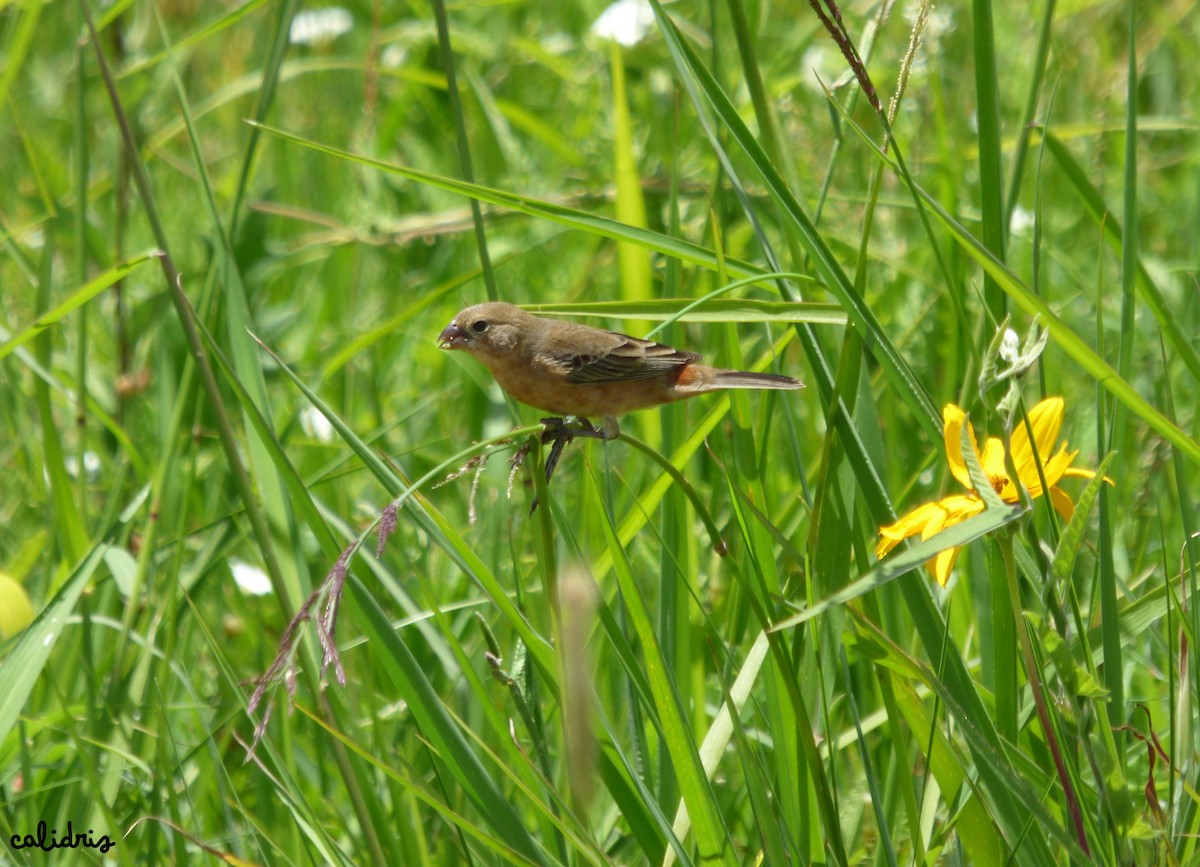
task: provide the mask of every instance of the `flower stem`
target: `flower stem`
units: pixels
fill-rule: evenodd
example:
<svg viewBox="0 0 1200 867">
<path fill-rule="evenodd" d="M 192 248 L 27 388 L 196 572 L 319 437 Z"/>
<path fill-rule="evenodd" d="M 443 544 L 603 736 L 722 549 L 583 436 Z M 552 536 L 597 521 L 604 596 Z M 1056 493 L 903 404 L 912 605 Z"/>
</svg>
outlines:
<svg viewBox="0 0 1200 867">
<path fill-rule="evenodd" d="M 1076 837 L 1082 850 L 1090 856 L 1080 805 L 1071 780 L 1057 735 L 1051 719 L 1034 654 L 1032 643 L 1020 603 L 1013 549 L 1013 537 L 1009 534 L 1001 534 L 997 540 L 1003 559 L 1013 617 L 1030 688 L 1041 727 L 1062 787 L 1067 810 L 1071 818 Z"/>
<path fill-rule="evenodd" d="M 988 559 L 988 570 L 992 632 L 992 682 L 996 703 L 996 723 L 999 734 L 1012 743 L 1016 743 L 1018 736 L 1019 697 L 1016 657 L 1016 625 L 1020 618 L 1020 612 L 1011 603 L 1003 553 L 998 555 L 996 547 L 990 547 Z M 1011 539 L 998 539 L 997 544 L 1002 550 L 1006 544 L 1011 546 Z"/>
</svg>

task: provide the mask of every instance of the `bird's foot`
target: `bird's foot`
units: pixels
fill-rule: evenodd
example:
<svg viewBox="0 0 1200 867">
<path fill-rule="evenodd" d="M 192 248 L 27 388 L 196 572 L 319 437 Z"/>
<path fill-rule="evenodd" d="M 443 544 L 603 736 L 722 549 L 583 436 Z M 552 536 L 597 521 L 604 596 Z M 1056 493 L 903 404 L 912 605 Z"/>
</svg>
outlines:
<svg viewBox="0 0 1200 867">
<path fill-rule="evenodd" d="M 610 440 L 618 437 L 620 432 L 617 418 L 610 416 L 605 416 L 599 429 L 589 419 L 582 417 L 553 417 L 540 419 L 544 429 L 541 435 L 543 445 L 559 439 L 565 439 L 569 442 L 576 437 Z M 568 418 L 573 419 L 569 423 Z"/>
<path fill-rule="evenodd" d="M 615 418 L 606 416 L 601 427 L 597 428 L 589 419 L 574 416 L 571 421 L 561 417 L 549 417 L 540 420 L 544 428 L 539 438 L 543 445 L 550 445 L 550 450 L 545 463 L 545 483 L 549 484 L 565 447 L 577 437 L 605 440 L 615 439 L 619 434 L 619 427 Z M 510 491 L 513 478 L 527 456 L 531 445 L 527 442 L 513 457 L 510 478 Z M 530 514 L 537 508 L 538 501 L 536 496 L 531 506 Z"/>
<path fill-rule="evenodd" d="M 587 428 L 578 425 L 569 425 L 564 418 L 553 417 L 541 419 L 543 430 L 540 438 L 543 445 L 550 444 L 551 447 L 545 463 L 545 478 L 548 486 L 565 446 L 573 441 L 576 436 L 590 436 L 587 431 L 594 430 L 591 424 L 585 419 L 580 420 Z M 536 508 L 536 498 L 533 506 Z"/>
<path fill-rule="evenodd" d="M 559 417 L 544 418 L 540 420 L 544 428 L 541 437 L 542 444 L 552 444 L 546 463 L 546 480 L 548 485 L 565 446 L 578 437 L 605 440 L 615 439 L 619 434 L 619 428 L 615 418 L 608 416 L 604 420 L 599 429 L 587 418 L 577 417 L 570 424 L 566 419 Z"/>
</svg>

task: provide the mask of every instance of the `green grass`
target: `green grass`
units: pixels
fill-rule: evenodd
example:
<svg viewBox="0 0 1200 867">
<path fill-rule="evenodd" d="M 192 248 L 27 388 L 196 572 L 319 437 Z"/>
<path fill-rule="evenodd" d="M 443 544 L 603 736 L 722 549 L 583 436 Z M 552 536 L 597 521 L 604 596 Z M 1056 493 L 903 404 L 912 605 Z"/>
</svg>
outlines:
<svg viewBox="0 0 1200 867">
<path fill-rule="evenodd" d="M 96 39 L 78 4 L 15 1 L 0 16 L 0 863 L 509 864 L 1196 864 L 1200 859 L 1197 615 L 1200 177 L 1191 3 L 961 3 L 936 6 L 918 48 L 909 41 L 916 8 L 846 4 L 841 49 L 809 4 L 657 4 L 647 36 L 625 48 L 589 32 L 605 4 L 348 4 L 349 30 L 316 45 L 289 42 L 294 1 L 91 5 Z M 623 418 L 621 440 L 572 443 L 547 487 L 536 411 L 505 400 L 481 365 L 434 342 L 458 308 L 491 297 L 700 351 L 715 364 L 801 376 L 806 391 L 718 394 Z M 974 517 L 876 560 L 878 529 L 923 504 L 965 491 L 948 470 L 941 408 L 964 407 L 978 435 L 1003 439 L 1046 396 L 1066 399 L 1061 439 L 1111 481 L 1064 480 L 1077 509 L 1069 522 L 1042 497 L 994 497 L 965 434 L 951 446 L 990 505 Z M 995 338 L 1006 320 L 1022 339 L 1038 325 L 1049 341 L 1020 377 L 1003 378 Z M 43 823 L 117 844 L 49 854 L 11 844 Z M 962 545 L 948 589 L 938 588 L 923 563 Z M 233 576 L 259 569 L 264 594 L 243 592 Z"/>
</svg>

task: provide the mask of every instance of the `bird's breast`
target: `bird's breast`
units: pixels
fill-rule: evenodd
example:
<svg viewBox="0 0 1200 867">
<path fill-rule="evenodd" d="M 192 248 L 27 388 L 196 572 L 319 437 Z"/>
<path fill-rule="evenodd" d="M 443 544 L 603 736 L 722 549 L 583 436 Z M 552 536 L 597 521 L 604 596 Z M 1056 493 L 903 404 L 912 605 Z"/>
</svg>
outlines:
<svg viewBox="0 0 1200 867">
<path fill-rule="evenodd" d="M 519 402 L 556 415 L 592 418 L 613 416 L 674 401 L 690 395 L 677 392 L 674 386 L 674 377 L 670 374 L 643 380 L 582 383 L 567 382 L 567 371 L 554 365 L 493 356 L 480 356 L 503 390 Z"/>
</svg>

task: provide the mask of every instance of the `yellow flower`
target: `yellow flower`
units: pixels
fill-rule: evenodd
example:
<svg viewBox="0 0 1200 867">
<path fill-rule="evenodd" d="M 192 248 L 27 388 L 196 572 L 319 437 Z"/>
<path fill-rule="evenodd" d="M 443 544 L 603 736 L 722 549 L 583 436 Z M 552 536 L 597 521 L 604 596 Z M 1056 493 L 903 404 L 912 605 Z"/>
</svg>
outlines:
<svg viewBox="0 0 1200 867">
<path fill-rule="evenodd" d="M 4 640 L 26 628 L 34 620 L 34 613 L 28 596 L 21 584 L 7 574 L 0 572 L 0 640 Z"/>
<path fill-rule="evenodd" d="M 967 494 L 951 495 L 916 508 L 891 525 L 881 527 L 876 553 L 880 559 L 906 538 L 919 534 L 922 541 L 983 511 L 986 503 L 973 488 L 961 447 L 961 427 L 967 422 L 969 439 L 979 463 L 996 493 L 1005 503 L 1016 504 L 1019 500 L 1018 483 L 1011 478 L 1005 465 L 1005 445 L 997 438 L 989 437 L 981 454 L 973 429 L 961 408 L 949 403 L 943 410 L 945 448 L 951 473 L 968 490 Z M 1010 440 L 1011 456 L 1020 483 L 1034 499 L 1046 493 L 1036 465 L 1039 457 L 1052 505 L 1068 521 L 1074 508 L 1072 498 L 1056 486 L 1063 477 L 1092 478 L 1093 471 L 1071 467 L 1078 451 L 1068 451 L 1064 441 L 1052 455 L 1061 426 L 1065 402 L 1060 396 L 1042 400 L 1027 414 L 1034 438 L 1032 444 L 1024 422 L 1017 424 Z M 946 585 L 959 552 L 959 548 L 951 548 L 938 554 L 928 565 L 940 585 Z"/>
</svg>

